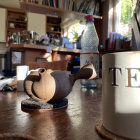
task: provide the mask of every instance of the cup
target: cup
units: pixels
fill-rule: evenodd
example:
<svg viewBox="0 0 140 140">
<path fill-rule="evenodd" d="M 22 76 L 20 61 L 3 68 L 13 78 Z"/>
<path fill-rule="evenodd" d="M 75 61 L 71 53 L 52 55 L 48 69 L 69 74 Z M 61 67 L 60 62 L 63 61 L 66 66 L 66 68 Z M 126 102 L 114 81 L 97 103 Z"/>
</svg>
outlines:
<svg viewBox="0 0 140 140">
<path fill-rule="evenodd" d="M 125 137 L 135 139 L 137 138 L 140 139 L 140 135 L 138 131 L 135 130 L 140 130 L 140 126 L 137 121 L 139 120 L 140 116 L 140 52 L 118 52 L 116 53 L 112 53 L 103 55 L 102 60 L 102 98 L 103 120 L 103 125 L 106 129 L 115 134 Z"/>
<path fill-rule="evenodd" d="M 28 74 L 29 68 L 27 65 L 20 65 L 16 67 L 16 71 L 17 85 L 17 91 L 24 91 L 24 81 Z"/>
</svg>

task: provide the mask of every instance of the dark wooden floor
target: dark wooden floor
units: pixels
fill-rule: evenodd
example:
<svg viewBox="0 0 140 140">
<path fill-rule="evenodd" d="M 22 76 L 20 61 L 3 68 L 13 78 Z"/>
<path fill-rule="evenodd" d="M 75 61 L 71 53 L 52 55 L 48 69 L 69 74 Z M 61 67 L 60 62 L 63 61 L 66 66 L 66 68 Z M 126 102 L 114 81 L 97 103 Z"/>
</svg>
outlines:
<svg viewBox="0 0 140 140">
<path fill-rule="evenodd" d="M 95 121 L 99 118 L 101 118 L 101 89 L 96 89 L 94 92 L 92 91 L 85 92 L 81 90 L 79 81 L 76 81 L 76 82 L 71 93 L 69 94 L 68 99 L 69 101 L 68 106 L 66 109 L 62 109 L 54 111 L 50 111 L 41 113 L 30 112 L 30 113 L 23 112 L 21 109 L 21 101 L 28 98 L 28 96 L 23 92 L 10 92 L 4 93 L 0 92 L 0 133 L 16 133 L 29 134 L 29 135 L 37 137 L 38 140 L 104 140 L 98 134 L 95 129 Z"/>
</svg>

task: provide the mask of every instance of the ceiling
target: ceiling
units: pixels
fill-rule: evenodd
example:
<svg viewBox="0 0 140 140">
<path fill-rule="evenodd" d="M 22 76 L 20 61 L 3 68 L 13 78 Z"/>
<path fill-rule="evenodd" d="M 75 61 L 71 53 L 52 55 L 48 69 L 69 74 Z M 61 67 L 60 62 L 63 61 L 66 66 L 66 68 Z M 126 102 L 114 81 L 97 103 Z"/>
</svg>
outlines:
<svg viewBox="0 0 140 140">
<path fill-rule="evenodd" d="M 15 8 L 20 8 L 19 0 L 0 0 L 0 6 L 10 7 Z"/>
</svg>

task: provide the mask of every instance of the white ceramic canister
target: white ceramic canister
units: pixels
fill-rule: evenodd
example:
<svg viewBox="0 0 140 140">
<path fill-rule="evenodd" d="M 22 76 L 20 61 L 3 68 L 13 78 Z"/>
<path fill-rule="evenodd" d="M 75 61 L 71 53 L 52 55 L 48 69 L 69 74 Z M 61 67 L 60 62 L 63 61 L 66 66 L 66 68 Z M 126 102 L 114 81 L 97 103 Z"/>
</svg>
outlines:
<svg viewBox="0 0 140 140">
<path fill-rule="evenodd" d="M 140 52 L 117 52 L 119 53 L 115 53 L 105 54 L 102 58 L 102 101 L 103 121 L 103 125 L 106 129 L 115 134 L 121 136 L 134 139 L 140 139 Z"/>
</svg>

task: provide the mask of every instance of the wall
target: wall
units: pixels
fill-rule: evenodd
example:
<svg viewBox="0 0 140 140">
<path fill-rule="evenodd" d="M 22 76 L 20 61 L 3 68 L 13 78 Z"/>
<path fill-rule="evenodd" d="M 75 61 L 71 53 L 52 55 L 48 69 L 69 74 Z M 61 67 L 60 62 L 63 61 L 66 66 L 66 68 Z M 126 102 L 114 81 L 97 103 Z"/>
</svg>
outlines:
<svg viewBox="0 0 140 140">
<path fill-rule="evenodd" d="M 6 33 L 5 35 L 6 31 L 6 18 L 7 10 L 4 8 L 0 8 L 0 22 L 1 20 L 0 25 L 0 30 L 1 28 L 0 33 L 0 42 L 5 42 L 6 40 Z"/>
<path fill-rule="evenodd" d="M 105 48 L 105 42 L 109 35 L 108 32 L 108 21 L 109 17 L 108 19 L 109 5 L 109 0 L 107 0 L 103 2 L 103 45 Z"/>
<path fill-rule="evenodd" d="M 0 54 L 5 54 L 7 52 L 8 48 L 7 46 L 6 48 L 6 43 L 0 42 Z"/>
<path fill-rule="evenodd" d="M 7 53 L 8 49 L 6 46 L 6 43 L 4 43 L 0 42 L 0 70 L 3 70 L 5 67 L 5 59 L 6 55 L 5 54 Z M 8 65 L 8 64 L 7 63 L 7 65 Z"/>
<path fill-rule="evenodd" d="M 28 30 L 31 31 L 32 31 L 32 30 L 36 32 L 40 35 L 45 35 L 46 33 L 46 16 L 42 14 L 30 13 L 29 11 L 28 16 Z"/>
</svg>

